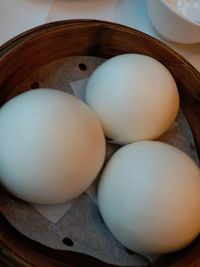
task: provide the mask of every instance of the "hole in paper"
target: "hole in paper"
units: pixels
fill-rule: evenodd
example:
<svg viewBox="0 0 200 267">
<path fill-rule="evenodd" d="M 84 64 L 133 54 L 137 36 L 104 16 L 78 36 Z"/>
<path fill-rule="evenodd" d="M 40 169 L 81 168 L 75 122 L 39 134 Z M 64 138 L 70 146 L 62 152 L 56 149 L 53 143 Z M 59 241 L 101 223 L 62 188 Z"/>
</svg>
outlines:
<svg viewBox="0 0 200 267">
<path fill-rule="evenodd" d="M 87 70 L 87 66 L 83 63 L 80 63 L 79 65 L 79 69 L 82 71 L 86 71 Z"/>
<path fill-rule="evenodd" d="M 127 254 L 132 255 L 136 254 L 135 253 L 135 252 L 127 248 L 125 248 L 125 249 L 127 253 Z"/>
<path fill-rule="evenodd" d="M 66 245 L 72 247 L 73 246 L 73 242 L 70 238 L 66 237 L 61 241 Z"/>
<path fill-rule="evenodd" d="M 33 82 L 30 84 L 30 88 L 33 89 L 38 89 L 40 86 L 39 82 Z"/>
</svg>

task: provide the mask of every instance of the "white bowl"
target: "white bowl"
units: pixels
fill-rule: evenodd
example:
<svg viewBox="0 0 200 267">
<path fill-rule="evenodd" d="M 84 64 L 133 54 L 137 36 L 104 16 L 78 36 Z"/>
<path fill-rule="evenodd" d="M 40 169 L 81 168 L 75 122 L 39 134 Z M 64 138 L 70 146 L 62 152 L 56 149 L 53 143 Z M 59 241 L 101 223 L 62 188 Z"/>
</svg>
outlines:
<svg viewBox="0 0 200 267">
<path fill-rule="evenodd" d="M 191 44 L 200 42 L 200 24 L 192 21 L 186 17 L 181 15 L 172 8 L 163 0 L 147 0 L 148 11 L 150 19 L 157 32 L 164 38 L 171 41 L 179 43 Z"/>
</svg>

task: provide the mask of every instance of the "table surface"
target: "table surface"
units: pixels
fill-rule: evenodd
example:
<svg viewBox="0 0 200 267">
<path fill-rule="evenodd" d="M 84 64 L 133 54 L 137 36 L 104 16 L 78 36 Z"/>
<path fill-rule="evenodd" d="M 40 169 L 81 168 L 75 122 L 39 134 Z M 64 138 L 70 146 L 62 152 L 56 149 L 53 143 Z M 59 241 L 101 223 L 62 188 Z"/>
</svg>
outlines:
<svg viewBox="0 0 200 267">
<path fill-rule="evenodd" d="M 49 22 L 66 19 L 87 18 L 105 20 L 115 22 L 126 25 L 144 32 L 164 42 L 183 56 L 200 71 L 200 44 L 189 45 L 177 44 L 166 41 L 159 36 L 154 29 L 149 20 L 146 4 L 146 0 L 0 0 L 0 46 L 11 38 L 24 31 L 33 27 Z"/>
</svg>

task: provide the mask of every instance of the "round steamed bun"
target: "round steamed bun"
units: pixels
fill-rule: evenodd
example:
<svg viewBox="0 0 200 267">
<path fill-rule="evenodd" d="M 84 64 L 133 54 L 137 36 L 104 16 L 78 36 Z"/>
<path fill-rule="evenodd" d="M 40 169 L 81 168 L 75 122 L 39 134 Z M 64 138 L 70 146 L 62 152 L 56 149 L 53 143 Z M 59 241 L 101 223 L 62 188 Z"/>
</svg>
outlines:
<svg viewBox="0 0 200 267">
<path fill-rule="evenodd" d="M 159 254 L 166 253 L 178 250 L 186 246 L 199 234 L 200 224 L 200 172 L 198 167 L 190 157 L 180 150 L 170 145 L 164 143 L 153 141 L 141 141 L 123 147 L 114 154 L 106 166 L 101 178 L 98 190 L 98 200 L 100 211 L 105 222 L 115 237 L 126 247 L 134 251 L 144 254 Z"/>
<path fill-rule="evenodd" d="M 47 204 L 58 203 L 68 201 L 76 197 L 88 188 L 95 178 L 100 170 L 104 161 L 105 153 L 105 140 L 101 126 L 94 113 L 82 102 L 71 95 L 61 91 L 48 89 L 38 89 L 23 93 L 7 102 L 0 110 L 0 178 L 1 183 L 12 193 L 16 196 L 24 200 L 35 203 Z"/>
<path fill-rule="evenodd" d="M 179 107 L 179 96 L 176 84 L 168 69 L 158 61 L 148 56 L 136 54 L 126 54 L 111 58 L 98 67 L 90 77 L 86 90 L 86 103 L 95 111 L 101 122 L 106 136 L 114 141 L 112 142 L 123 144 L 141 140 L 154 139 L 163 134 L 172 124 L 177 114 Z"/>
</svg>

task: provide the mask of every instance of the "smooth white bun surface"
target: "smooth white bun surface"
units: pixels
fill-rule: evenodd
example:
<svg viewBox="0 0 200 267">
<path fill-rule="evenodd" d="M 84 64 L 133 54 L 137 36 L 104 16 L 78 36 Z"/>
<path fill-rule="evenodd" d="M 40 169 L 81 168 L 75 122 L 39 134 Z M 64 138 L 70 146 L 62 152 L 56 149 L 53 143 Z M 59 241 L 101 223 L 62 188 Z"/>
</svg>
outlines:
<svg viewBox="0 0 200 267">
<path fill-rule="evenodd" d="M 10 192 L 19 198 L 34 203 L 46 204 L 59 203 L 71 200 L 79 195 L 88 188 L 95 178 L 100 170 L 104 161 L 105 153 L 105 140 L 102 128 L 95 114 L 82 102 L 70 94 L 61 91 L 49 89 L 38 89 L 26 92 L 8 101 L 0 110 L 0 181 Z"/>
<path fill-rule="evenodd" d="M 179 95 L 175 81 L 168 69 L 158 61 L 148 56 L 136 54 L 127 54 L 114 57 L 101 64 L 93 73 L 90 78 L 87 85 L 85 98 L 87 103 L 95 112 L 99 118 L 103 127 L 106 136 L 111 139 L 116 143 L 123 144 L 141 140 L 155 139 L 167 131 L 173 122 L 177 114 L 179 107 Z"/>
<path fill-rule="evenodd" d="M 180 150 L 167 144 L 155 141 L 141 141 L 123 147 L 114 154 L 106 166 L 101 178 L 98 190 L 98 200 L 100 211 L 105 222 L 115 237 L 126 247 L 134 251 L 144 254 L 159 254 L 166 253 L 178 250 L 186 246 L 199 234 L 200 226 L 200 172 L 198 166 L 190 157 Z"/>
</svg>

